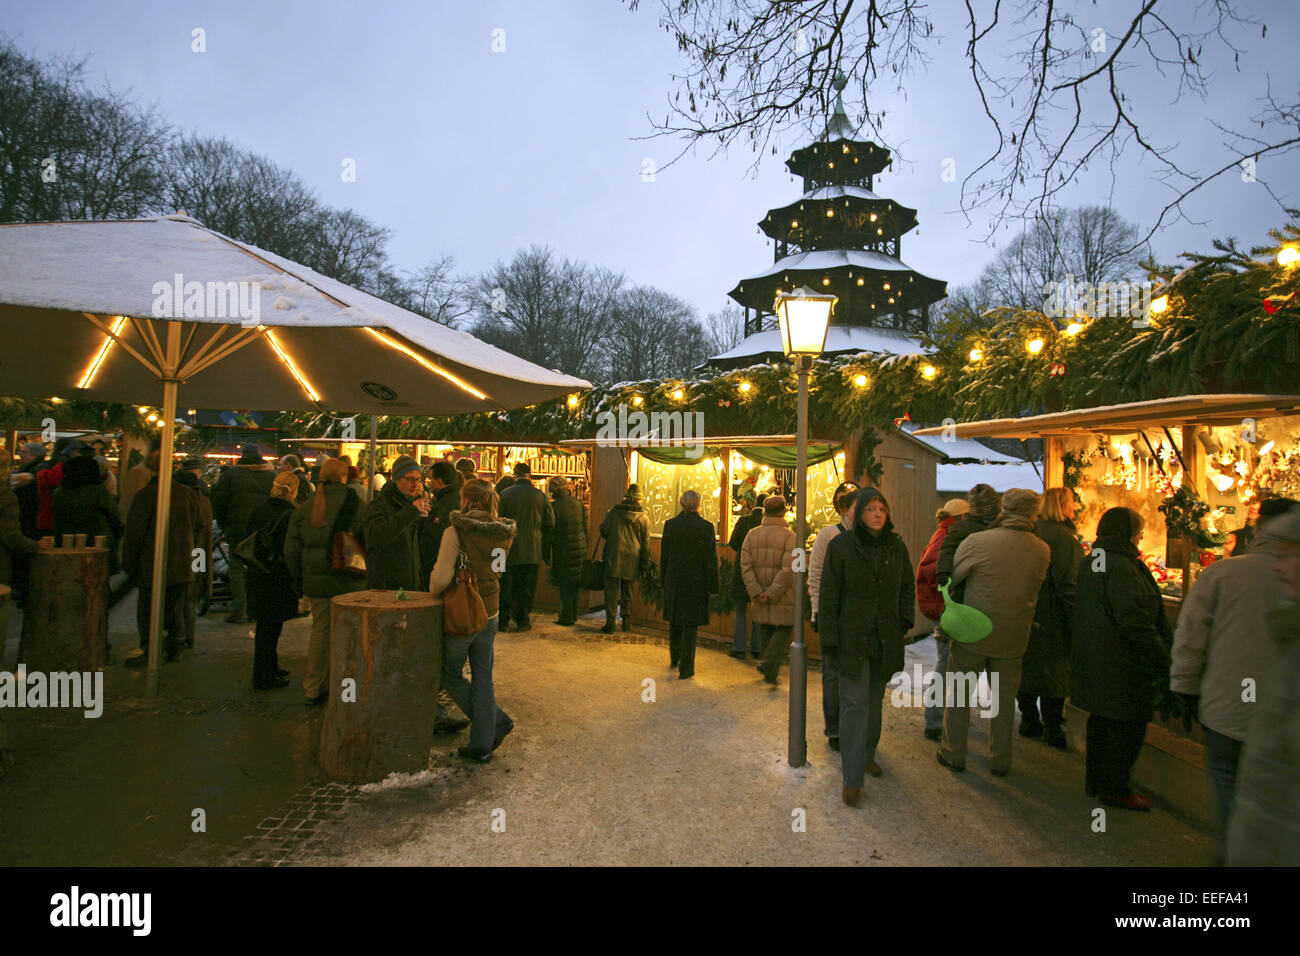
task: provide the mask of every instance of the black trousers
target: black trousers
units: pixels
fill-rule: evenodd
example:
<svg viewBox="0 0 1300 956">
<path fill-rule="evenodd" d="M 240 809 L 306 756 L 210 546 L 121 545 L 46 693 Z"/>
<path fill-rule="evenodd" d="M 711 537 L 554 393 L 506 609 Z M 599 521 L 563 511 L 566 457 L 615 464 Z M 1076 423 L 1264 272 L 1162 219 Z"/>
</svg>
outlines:
<svg viewBox="0 0 1300 956">
<path fill-rule="evenodd" d="M 604 580 L 604 588 L 606 619 L 607 624 L 612 625 L 619 616 L 619 602 L 622 606 L 622 619 L 630 623 L 632 600 L 632 579 L 611 577 L 607 576 Z"/>
<path fill-rule="evenodd" d="M 166 586 L 164 590 L 163 605 L 164 649 L 167 654 L 179 653 L 185 637 L 184 628 L 184 604 L 191 586 L 187 583 Z M 152 588 L 142 586 L 138 588 L 137 619 L 137 626 L 140 637 L 140 646 L 143 651 L 148 652 Z"/>
<path fill-rule="evenodd" d="M 1130 795 L 1129 778 L 1140 753 L 1148 722 L 1111 719 L 1090 714 L 1086 729 L 1086 792 L 1107 799 L 1122 800 Z"/>
<path fill-rule="evenodd" d="M 577 613 L 579 586 L 573 586 L 562 586 L 558 588 L 561 602 L 561 607 L 557 623 L 564 625 L 576 623 Z"/>
<path fill-rule="evenodd" d="M 1041 713 L 1038 695 L 1021 691 L 1017 696 L 1017 702 L 1022 715 L 1022 720 L 1031 724 L 1040 723 L 1048 730 L 1063 729 L 1064 725 L 1063 711 L 1065 698 L 1041 697 Z"/>
<path fill-rule="evenodd" d="M 693 676 L 698 629 L 698 625 L 685 625 L 671 624 L 669 632 L 670 666 L 679 666 L 679 677 L 686 678 Z"/>
<path fill-rule="evenodd" d="M 529 625 L 529 617 L 532 611 L 539 568 L 538 564 L 517 564 L 508 567 L 500 582 L 502 615 L 506 623 L 512 616 L 521 627 Z"/>
<path fill-rule="evenodd" d="M 262 616 L 255 621 L 253 687 L 266 688 L 272 686 L 278 678 L 278 643 L 284 623 L 282 619 L 270 620 Z"/>
</svg>

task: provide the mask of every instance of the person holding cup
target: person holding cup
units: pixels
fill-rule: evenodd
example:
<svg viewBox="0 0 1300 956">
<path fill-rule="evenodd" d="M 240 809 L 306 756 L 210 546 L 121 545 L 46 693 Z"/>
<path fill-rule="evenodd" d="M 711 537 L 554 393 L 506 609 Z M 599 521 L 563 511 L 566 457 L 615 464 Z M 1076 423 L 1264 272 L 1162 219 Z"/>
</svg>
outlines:
<svg viewBox="0 0 1300 956">
<path fill-rule="evenodd" d="M 403 454 L 394 461 L 389 482 L 375 494 L 366 511 L 364 537 L 366 543 L 367 584 L 372 589 L 427 591 L 429 575 L 436 560 L 436 551 L 432 547 L 438 531 L 434 519 L 430 517 L 431 503 L 424 490 L 420 465 L 412 458 Z"/>
</svg>

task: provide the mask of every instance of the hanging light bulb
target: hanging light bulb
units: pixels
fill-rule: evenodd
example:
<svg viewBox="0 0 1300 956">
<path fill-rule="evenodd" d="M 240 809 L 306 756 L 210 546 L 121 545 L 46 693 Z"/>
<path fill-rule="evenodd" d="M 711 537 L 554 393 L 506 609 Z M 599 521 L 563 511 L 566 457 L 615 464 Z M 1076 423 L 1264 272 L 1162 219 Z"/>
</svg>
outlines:
<svg viewBox="0 0 1300 956">
<path fill-rule="evenodd" d="M 1037 354 L 1042 351 L 1045 345 L 1043 338 L 1034 338 L 1027 343 L 1026 348 L 1032 354 Z"/>
<path fill-rule="evenodd" d="M 937 369 L 932 365 L 927 365 L 922 368 L 921 373 L 922 377 L 927 380 L 933 380 L 937 374 Z"/>
<path fill-rule="evenodd" d="M 885 281 L 883 285 L 883 290 L 885 291 L 889 291 L 891 287 L 890 286 L 889 282 Z"/>
<path fill-rule="evenodd" d="M 1168 295 L 1162 295 L 1152 300 L 1149 311 L 1153 314 L 1160 314 L 1166 311 L 1168 307 Z"/>
<path fill-rule="evenodd" d="M 751 390 L 752 386 L 750 382 L 746 381 L 742 381 L 739 386 L 740 391 L 743 393 L 747 393 Z"/>
<path fill-rule="evenodd" d="M 969 357 L 972 362 L 977 362 L 981 360 L 983 356 L 983 351 L 978 348 L 972 348 L 969 353 Z"/>
<path fill-rule="evenodd" d="M 877 214 L 873 212 L 874 213 L 871 213 L 869 218 L 871 222 L 875 222 L 877 219 Z"/>
<path fill-rule="evenodd" d="M 632 399 L 634 406 L 641 406 L 644 400 L 641 395 L 638 394 L 633 396 L 633 399 Z"/>
<path fill-rule="evenodd" d="M 1075 322 L 1070 322 L 1064 331 L 1065 335 L 1072 336 L 1077 335 L 1084 327 L 1083 323 Z"/>
<path fill-rule="evenodd" d="M 868 380 L 866 374 L 858 374 L 854 380 L 855 385 L 860 388 L 865 387 Z"/>
<path fill-rule="evenodd" d="M 684 392 L 682 388 L 677 388 L 672 392 L 672 396 L 674 400 L 680 401 L 684 396 Z"/>
<path fill-rule="evenodd" d="M 857 285 L 859 286 L 863 286 L 865 281 L 864 278 L 860 277 L 857 280 Z"/>
<path fill-rule="evenodd" d="M 1279 265 L 1286 266 L 1292 265 L 1300 261 L 1300 251 L 1294 247 L 1288 246 L 1281 249 L 1277 255 L 1277 261 Z"/>
</svg>

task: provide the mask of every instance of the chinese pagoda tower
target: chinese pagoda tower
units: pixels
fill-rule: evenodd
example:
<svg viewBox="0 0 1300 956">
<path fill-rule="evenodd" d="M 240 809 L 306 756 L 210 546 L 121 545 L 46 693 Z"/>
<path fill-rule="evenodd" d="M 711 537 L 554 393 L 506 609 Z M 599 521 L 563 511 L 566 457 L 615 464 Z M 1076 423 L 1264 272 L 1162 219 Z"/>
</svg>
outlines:
<svg viewBox="0 0 1300 956">
<path fill-rule="evenodd" d="M 826 343 L 826 354 L 870 352 L 912 353 L 920 346 L 911 333 L 929 330 L 929 306 L 946 297 L 946 282 L 918 273 L 901 260 L 901 236 L 918 225 L 915 210 L 873 193 L 873 178 L 890 164 L 890 150 L 872 142 L 854 139 L 855 132 L 844 111 L 842 91 L 847 81 L 842 73 L 835 78 L 836 102 L 822 137 L 810 145 L 794 152 L 785 166 L 804 180 L 804 194 L 788 205 L 770 210 L 758 226 L 775 244 L 773 266 L 740 281 L 728 295 L 745 308 L 745 340 L 734 349 L 710 359 L 707 364 L 726 369 L 782 357 L 773 305 L 777 293 L 803 287 L 838 296 Z"/>
</svg>

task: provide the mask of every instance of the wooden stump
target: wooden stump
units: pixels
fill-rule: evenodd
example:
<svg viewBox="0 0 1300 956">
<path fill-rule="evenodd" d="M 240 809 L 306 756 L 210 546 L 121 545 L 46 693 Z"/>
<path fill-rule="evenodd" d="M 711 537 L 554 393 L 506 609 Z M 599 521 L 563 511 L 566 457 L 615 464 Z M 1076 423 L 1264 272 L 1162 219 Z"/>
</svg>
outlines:
<svg viewBox="0 0 1300 956">
<path fill-rule="evenodd" d="M 396 591 L 369 590 L 343 594 L 332 599 L 331 618 L 329 696 L 322 726 L 319 757 L 322 768 L 331 778 L 353 782 L 378 780 L 393 772 L 416 772 L 427 768 L 440 676 L 442 644 L 442 607 L 426 592 L 408 592 L 405 600 L 398 600 Z"/>
<path fill-rule="evenodd" d="M 53 672 L 92 671 L 104 666 L 107 635 L 107 599 L 108 553 L 106 549 L 85 547 L 42 550 L 32 556 L 28 598 L 24 611 L 18 661 L 26 664 L 29 671 Z"/>
</svg>

